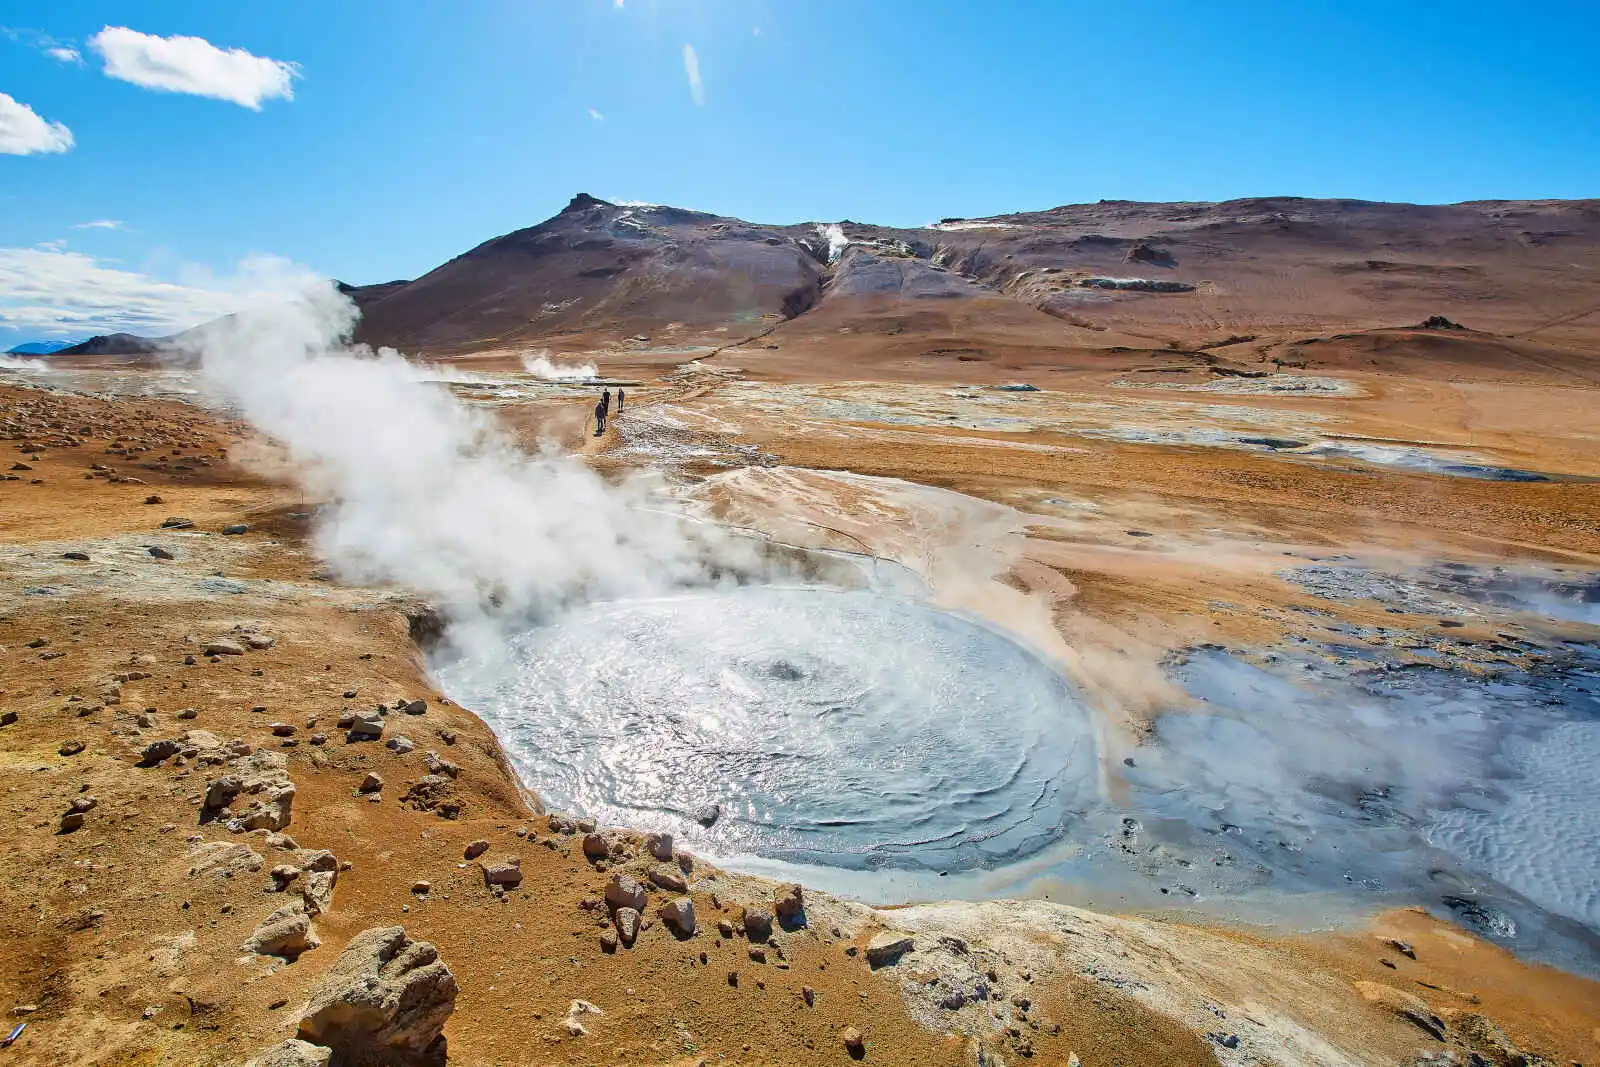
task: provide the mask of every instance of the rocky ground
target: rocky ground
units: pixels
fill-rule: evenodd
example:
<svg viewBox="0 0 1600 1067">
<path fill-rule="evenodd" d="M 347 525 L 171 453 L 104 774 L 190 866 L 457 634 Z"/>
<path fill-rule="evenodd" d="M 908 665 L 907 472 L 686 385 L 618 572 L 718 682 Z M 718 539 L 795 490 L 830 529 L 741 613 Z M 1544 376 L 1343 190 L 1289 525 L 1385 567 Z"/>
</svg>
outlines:
<svg viewBox="0 0 1600 1067">
<path fill-rule="evenodd" d="M 0 488 L 0 742 L 9 848 L 0 862 L 0 1002 L 26 1029 L 5 1055 L 25 1063 L 395 1063 L 880 1064 L 1571 1064 L 1600 1062 L 1600 986 L 1524 961 L 1420 911 L 1386 912 L 1363 926 L 1302 936 L 1105 915 L 1040 901 L 875 908 L 723 871 L 664 840 L 543 810 L 482 721 L 431 688 L 419 650 L 431 616 L 403 592 L 333 584 L 306 545 L 311 505 L 267 471 L 246 428 L 170 400 L 109 400 L 0 387 L 0 430 L 9 471 Z M 1248 636 L 1266 624 L 1250 612 L 1214 608 L 1220 589 L 1240 604 L 1276 602 L 1267 564 L 1245 552 L 1141 559 L 1125 532 L 1188 507 L 1182 529 L 1206 529 L 1221 485 L 1260 501 L 1263 485 L 1301 493 L 1320 520 L 1289 499 L 1238 507 L 1225 522 L 1260 526 L 1258 541 L 1340 540 L 1327 515 L 1344 521 L 1397 492 L 1382 478 L 1299 470 L 1252 452 L 1207 451 L 1181 476 L 1164 450 L 1110 441 L 1091 454 L 1014 447 L 1062 440 L 1032 431 L 992 444 L 823 438 L 772 417 L 733 430 L 668 428 L 636 444 L 648 456 L 691 442 L 687 465 L 710 474 L 702 446 L 734 448 L 737 483 L 706 483 L 705 507 L 756 526 L 784 519 L 770 464 L 863 471 L 949 486 L 1009 509 L 1024 484 L 1088 488 L 1112 515 L 1071 530 L 1031 531 L 1024 554 L 968 586 L 941 583 L 947 601 L 1017 623 L 1040 605 L 1059 643 L 1089 649 L 1088 677 L 1118 690 L 1097 649 L 1119 645 L 1153 658 L 1198 632 Z M 1600 547 L 1593 500 L 1561 481 L 1517 497 L 1494 483 L 1433 479 L 1425 513 L 1404 518 L 1439 539 L 1516 541 L 1569 562 Z M 906 548 L 915 522 L 839 527 L 853 487 L 817 481 L 802 521 L 964 574 L 971 559 Z M 731 427 L 717 384 L 662 378 L 648 395 Z M 625 425 L 591 447 L 597 464 L 633 463 Z"/>
</svg>

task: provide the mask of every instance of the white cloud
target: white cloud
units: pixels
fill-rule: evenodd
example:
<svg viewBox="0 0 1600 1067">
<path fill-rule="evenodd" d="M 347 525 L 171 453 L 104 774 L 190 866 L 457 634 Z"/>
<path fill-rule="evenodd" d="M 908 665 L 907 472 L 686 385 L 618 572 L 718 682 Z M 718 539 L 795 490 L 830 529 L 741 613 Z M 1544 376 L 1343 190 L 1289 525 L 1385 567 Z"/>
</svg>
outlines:
<svg viewBox="0 0 1600 1067">
<path fill-rule="evenodd" d="M 691 96 L 696 106 L 705 106 L 705 93 L 701 77 L 698 58 L 695 51 L 691 45 L 685 44 L 683 51 L 684 64 Z"/>
<path fill-rule="evenodd" d="M 128 332 L 152 337 L 169 334 L 244 308 L 270 295 L 280 295 L 299 283 L 279 261 L 262 258 L 244 262 L 233 275 L 219 276 L 197 271 L 187 284 L 170 283 L 143 273 L 115 268 L 85 253 L 65 251 L 58 241 L 34 248 L 0 248 L 0 327 L 44 335 Z"/>
<path fill-rule="evenodd" d="M 107 76 L 154 90 L 185 93 L 228 101 L 259 111 L 264 100 L 293 98 L 292 81 L 301 74 L 297 64 L 254 55 L 241 49 L 222 50 L 202 38 L 181 36 L 163 37 L 141 33 L 128 28 L 106 26 L 88 42 L 103 57 Z"/>
<path fill-rule="evenodd" d="M 102 219 L 72 225 L 74 229 L 95 229 L 118 230 L 125 228 L 125 223 L 121 220 Z"/>
<path fill-rule="evenodd" d="M 30 108 L 4 93 L 0 93 L 0 154 L 22 155 L 65 152 L 74 146 L 72 133 L 63 123 L 46 121 Z"/>
<path fill-rule="evenodd" d="M 604 122 L 605 116 L 600 112 L 593 108 L 588 108 L 588 116 L 595 121 L 600 122 Z"/>
<path fill-rule="evenodd" d="M 76 49 L 68 47 L 50 47 L 45 49 L 45 55 L 62 62 L 77 64 L 81 63 L 81 55 Z"/>
</svg>

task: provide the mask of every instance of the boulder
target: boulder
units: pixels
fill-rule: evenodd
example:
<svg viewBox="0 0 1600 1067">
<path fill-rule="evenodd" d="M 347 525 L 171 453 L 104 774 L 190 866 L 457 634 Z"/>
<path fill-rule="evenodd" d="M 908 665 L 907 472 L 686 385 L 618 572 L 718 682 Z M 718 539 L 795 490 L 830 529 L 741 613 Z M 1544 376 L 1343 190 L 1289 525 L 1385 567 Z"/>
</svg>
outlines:
<svg viewBox="0 0 1600 1067">
<path fill-rule="evenodd" d="M 804 920 L 804 904 L 802 887 L 798 884 L 790 884 L 779 887 L 775 893 L 775 912 L 780 923 L 786 927 L 802 924 Z"/>
<path fill-rule="evenodd" d="M 303 953 L 319 946 L 321 942 L 312 926 L 309 915 L 294 908 L 283 908 L 274 912 L 265 919 L 241 946 L 243 950 L 254 954 L 275 956 L 293 961 Z"/>
<path fill-rule="evenodd" d="M 234 655 L 241 656 L 245 654 L 245 649 L 242 644 L 234 640 L 226 638 L 220 638 L 207 642 L 203 647 L 203 654 L 210 656 L 215 655 Z"/>
<path fill-rule="evenodd" d="M 150 743 L 142 749 L 140 763 L 144 766 L 152 766 L 178 754 L 183 747 L 178 741 L 170 739 L 161 739 Z"/>
<path fill-rule="evenodd" d="M 746 907 L 743 911 L 743 922 L 747 937 L 754 942 L 764 942 L 771 936 L 773 920 L 772 914 L 763 910 Z"/>
<path fill-rule="evenodd" d="M 646 840 L 646 848 L 654 858 L 662 862 L 671 862 L 673 858 L 674 838 L 670 833 L 651 833 Z"/>
<path fill-rule="evenodd" d="M 353 715 L 348 725 L 347 739 L 351 741 L 360 740 L 376 740 L 382 736 L 385 726 L 385 720 L 376 710 Z"/>
<path fill-rule="evenodd" d="M 245 1067 L 327 1067 L 333 1050 L 296 1039 L 288 1039 L 264 1051 L 247 1062 Z"/>
<path fill-rule="evenodd" d="M 610 846 L 608 841 L 601 835 L 595 832 L 588 832 L 582 840 L 582 847 L 585 857 L 591 862 L 598 862 L 607 858 L 610 853 Z"/>
<path fill-rule="evenodd" d="M 454 1009 L 458 988 L 454 977 L 431 943 L 410 940 L 401 926 L 369 929 L 353 938 L 314 991 L 300 1019 L 297 1035 L 300 1039 L 329 1047 L 339 1058 L 353 1063 L 442 1064 L 446 1061 L 443 1027 Z"/>
<path fill-rule="evenodd" d="M 866 957 L 870 967 L 876 968 L 893 964 L 903 955 L 914 947 L 912 935 L 890 931 L 886 931 L 873 936 L 866 949 Z"/>
<path fill-rule="evenodd" d="M 523 876 L 520 867 L 520 858 L 515 856 L 509 856 L 500 864 L 483 866 L 485 884 L 492 886 L 496 885 L 513 888 L 521 883 Z"/>
<path fill-rule="evenodd" d="M 669 892 L 682 893 L 687 892 L 687 884 L 683 876 L 675 870 L 668 868 L 657 868 L 649 873 L 649 879 L 656 886 Z"/>
<path fill-rule="evenodd" d="M 469 861 L 474 859 L 488 851 L 490 845 L 487 840 L 480 839 L 472 842 L 467 845 L 464 851 L 464 858 Z"/>
<path fill-rule="evenodd" d="M 696 918 L 692 900 L 686 896 L 663 903 L 657 910 L 657 915 L 676 937 L 683 939 L 693 936 L 696 931 Z"/>
<path fill-rule="evenodd" d="M 646 890 L 635 879 L 620 873 L 615 873 L 605 889 L 605 900 L 612 909 L 630 908 L 637 912 L 643 912 L 647 904 Z"/>
</svg>

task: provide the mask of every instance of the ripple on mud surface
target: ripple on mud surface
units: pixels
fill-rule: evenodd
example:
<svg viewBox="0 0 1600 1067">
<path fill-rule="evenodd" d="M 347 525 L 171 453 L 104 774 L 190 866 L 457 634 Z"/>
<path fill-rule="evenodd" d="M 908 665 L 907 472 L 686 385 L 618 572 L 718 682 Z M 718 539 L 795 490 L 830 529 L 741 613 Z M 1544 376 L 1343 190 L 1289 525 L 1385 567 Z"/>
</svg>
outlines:
<svg viewBox="0 0 1600 1067">
<path fill-rule="evenodd" d="M 504 646 L 439 666 L 440 686 L 492 724 L 526 780 L 551 803 L 625 825 L 674 829 L 703 850 L 847 867 L 919 867 L 943 870 L 993 866 L 1024 856 L 1054 840 L 1097 796 L 1094 748 L 1088 717 L 1063 678 L 1033 653 L 992 629 L 913 601 L 874 593 L 748 587 L 719 593 L 597 605 L 512 637 Z M 697 825 L 697 812 L 719 804 L 721 815 L 709 829 Z"/>
</svg>

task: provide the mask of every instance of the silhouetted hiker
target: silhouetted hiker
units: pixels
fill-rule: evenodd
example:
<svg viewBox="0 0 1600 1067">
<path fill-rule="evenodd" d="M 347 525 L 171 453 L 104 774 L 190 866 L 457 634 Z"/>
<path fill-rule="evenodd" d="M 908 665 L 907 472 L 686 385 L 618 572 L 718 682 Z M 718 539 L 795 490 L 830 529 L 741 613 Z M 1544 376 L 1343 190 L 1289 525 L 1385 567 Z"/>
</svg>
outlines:
<svg viewBox="0 0 1600 1067">
<path fill-rule="evenodd" d="M 603 394 L 602 399 L 595 405 L 596 430 L 594 436 L 598 437 L 604 434 L 606 421 L 609 410 L 610 396 L 608 389 Z"/>
<path fill-rule="evenodd" d="M 622 411 L 625 398 L 625 393 L 623 389 L 619 387 L 617 398 L 616 408 L 619 415 Z"/>
</svg>

